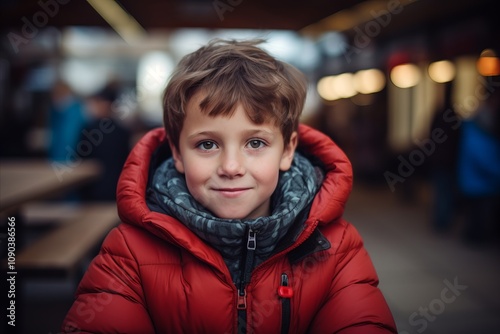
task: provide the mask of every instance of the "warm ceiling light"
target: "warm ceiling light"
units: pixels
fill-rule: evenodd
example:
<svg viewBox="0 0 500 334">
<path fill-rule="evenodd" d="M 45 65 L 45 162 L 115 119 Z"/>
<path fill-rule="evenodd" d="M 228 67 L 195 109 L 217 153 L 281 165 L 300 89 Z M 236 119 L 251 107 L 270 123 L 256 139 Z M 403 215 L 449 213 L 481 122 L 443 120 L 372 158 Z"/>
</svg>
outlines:
<svg viewBox="0 0 500 334">
<path fill-rule="evenodd" d="M 325 100 L 330 101 L 336 100 L 340 97 L 335 93 L 333 85 L 334 83 L 334 76 L 327 76 L 320 79 L 317 84 L 317 89 L 319 96 Z"/>
<path fill-rule="evenodd" d="M 145 35 L 145 31 L 140 24 L 117 3 L 113 0 L 87 0 L 88 2 L 108 23 L 127 43 L 131 44 Z"/>
<path fill-rule="evenodd" d="M 355 76 L 351 73 L 344 73 L 336 76 L 335 77 L 333 83 L 334 90 L 339 97 L 344 98 L 348 98 L 353 96 L 357 94 L 357 92 L 355 88 L 354 89 L 353 76 Z"/>
<path fill-rule="evenodd" d="M 479 73 L 484 76 L 495 76 L 500 75 L 500 60 L 492 49 L 486 49 L 482 51 L 476 65 Z"/>
<path fill-rule="evenodd" d="M 353 79 L 354 88 L 359 92 L 363 94 L 370 94 L 375 93 L 380 91 L 384 88 L 386 81 L 385 76 L 383 72 L 377 69 L 368 69 L 366 70 L 362 70 L 355 73 Z"/>
<path fill-rule="evenodd" d="M 348 7 L 329 16 L 302 29 L 301 33 L 308 35 L 319 35 L 324 32 L 331 31 L 344 32 L 357 27 L 367 22 L 372 22 L 373 25 L 377 25 L 381 29 L 391 22 L 392 15 L 397 15 L 407 6 L 412 4 L 417 0 L 400 0 L 396 1 L 390 0 L 364 0 L 355 5 Z"/>
<path fill-rule="evenodd" d="M 429 65 L 428 71 L 430 78 L 434 81 L 438 83 L 444 83 L 452 81 L 454 79 L 456 72 L 454 64 L 451 61 L 445 60 L 434 62 Z"/>
<path fill-rule="evenodd" d="M 403 64 L 397 66 L 393 68 L 390 74 L 391 81 L 395 84 L 394 85 L 400 88 L 409 88 L 417 85 L 420 80 L 420 72 L 418 66 L 411 64 Z"/>
</svg>

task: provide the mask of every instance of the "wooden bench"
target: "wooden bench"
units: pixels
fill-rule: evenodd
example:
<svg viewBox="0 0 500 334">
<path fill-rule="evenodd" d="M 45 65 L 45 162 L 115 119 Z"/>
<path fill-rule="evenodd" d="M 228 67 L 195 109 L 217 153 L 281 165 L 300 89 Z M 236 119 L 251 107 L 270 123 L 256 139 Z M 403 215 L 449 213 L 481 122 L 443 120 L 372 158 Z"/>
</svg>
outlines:
<svg viewBox="0 0 500 334">
<path fill-rule="evenodd" d="M 87 203 L 74 208 L 75 214 L 64 221 L 58 222 L 57 227 L 25 247 L 16 255 L 16 270 L 21 273 L 23 277 L 68 277 L 82 269 L 83 262 L 88 259 L 89 255 L 99 247 L 104 238 L 113 227 L 118 225 L 119 221 L 115 203 Z"/>
</svg>

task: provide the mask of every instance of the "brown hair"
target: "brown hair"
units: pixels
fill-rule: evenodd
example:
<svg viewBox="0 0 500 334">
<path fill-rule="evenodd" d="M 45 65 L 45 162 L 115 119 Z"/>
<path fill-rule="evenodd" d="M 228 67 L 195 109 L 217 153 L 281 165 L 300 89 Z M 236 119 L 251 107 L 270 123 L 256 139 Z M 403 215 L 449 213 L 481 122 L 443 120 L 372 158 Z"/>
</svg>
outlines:
<svg viewBox="0 0 500 334">
<path fill-rule="evenodd" d="M 297 130 L 300 116 L 304 105 L 307 87 L 305 76 L 298 70 L 289 64 L 279 61 L 257 46 L 264 40 L 254 40 L 242 41 L 214 39 L 196 51 L 182 58 L 172 76 L 164 92 L 163 99 L 164 125 L 170 141 L 178 148 L 180 134 L 186 114 L 186 107 L 190 99 L 196 92 L 203 90 L 207 94 L 200 104 L 201 111 L 210 116 L 231 116 L 239 103 L 243 106 L 251 120 L 257 124 L 270 121 L 281 129 L 285 143 L 289 142 L 291 134 Z"/>
</svg>

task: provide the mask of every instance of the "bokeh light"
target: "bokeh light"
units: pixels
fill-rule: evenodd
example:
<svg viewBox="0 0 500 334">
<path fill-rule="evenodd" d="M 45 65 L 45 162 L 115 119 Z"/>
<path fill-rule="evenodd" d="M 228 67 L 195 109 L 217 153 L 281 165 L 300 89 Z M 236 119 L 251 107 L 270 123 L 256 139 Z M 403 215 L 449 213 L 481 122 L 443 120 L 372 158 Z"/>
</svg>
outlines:
<svg viewBox="0 0 500 334">
<path fill-rule="evenodd" d="M 386 81 L 384 73 L 380 70 L 376 69 L 365 69 L 367 70 L 362 70 L 355 73 L 353 79 L 354 88 L 360 93 L 365 94 L 370 94 L 375 93 L 381 91 L 385 87 Z"/>
<path fill-rule="evenodd" d="M 447 60 L 440 60 L 442 61 L 437 61 L 430 64 L 428 70 L 429 75 L 432 80 L 438 83 L 443 83 L 452 81 L 455 77 L 456 73 L 455 65 L 451 61 Z"/>
<path fill-rule="evenodd" d="M 417 65 L 408 63 L 406 64 L 399 65 L 393 68 L 390 74 L 390 78 L 394 85 L 400 88 L 409 88 L 417 85 L 420 80 L 421 76 L 420 71 Z"/>
</svg>

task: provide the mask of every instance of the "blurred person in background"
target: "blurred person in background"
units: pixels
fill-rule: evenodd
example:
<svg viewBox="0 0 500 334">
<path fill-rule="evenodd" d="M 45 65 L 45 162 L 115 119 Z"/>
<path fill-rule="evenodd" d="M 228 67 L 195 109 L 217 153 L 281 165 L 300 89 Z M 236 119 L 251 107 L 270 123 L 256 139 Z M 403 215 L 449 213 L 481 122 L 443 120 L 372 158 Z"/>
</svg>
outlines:
<svg viewBox="0 0 500 334">
<path fill-rule="evenodd" d="M 459 185 L 465 206 L 465 223 L 464 238 L 466 243 L 473 245 L 481 245 L 489 241 L 494 234 L 498 237 L 500 218 L 499 214 L 500 200 L 500 77 L 490 78 L 490 85 L 486 91 L 489 95 L 471 118 L 464 121 L 462 125 L 462 134 L 460 140 L 460 145 L 458 167 Z"/>
<path fill-rule="evenodd" d="M 82 192 L 82 200 L 87 201 L 115 201 L 116 197 L 116 186 L 121 170 L 130 150 L 131 130 L 122 124 L 120 120 L 115 117 L 112 106 L 114 101 L 118 98 L 119 89 L 116 84 L 112 83 L 88 98 L 86 111 L 87 111 L 89 119 L 88 125 L 83 129 L 80 135 L 80 141 L 85 143 L 88 150 L 83 158 L 96 160 L 100 163 L 103 170 L 100 177 L 84 188 Z"/>
<path fill-rule="evenodd" d="M 445 84 L 444 99 L 443 103 L 436 111 L 431 125 L 430 134 L 437 133 L 442 133 L 441 137 L 446 139 L 441 143 L 436 143 L 435 151 L 429 156 L 429 174 L 433 192 L 432 225 L 433 229 L 438 233 L 445 233 L 449 231 L 453 224 L 453 220 L 458 198 L 458 193 L 456 177 L 457 177 L 457 170 L 458 144 L 460 135 L 459 118 L 453 107 L 452 98 L 453 84 L 450 82 Z"/>
<path fill-rule="evenodd" d="M 50 140 L 48 150 L 48 156 L 52 161 L 65 162 L 72 155 L 69 153 L 75 150 L 82 130 L 86 123 L 83 100 L 74 93 L 69 85 L 63 81 L 57 81 L 54 85 L 51 94 L 51 104 L 49 112 L 49 122 Z"/>
</svg>

